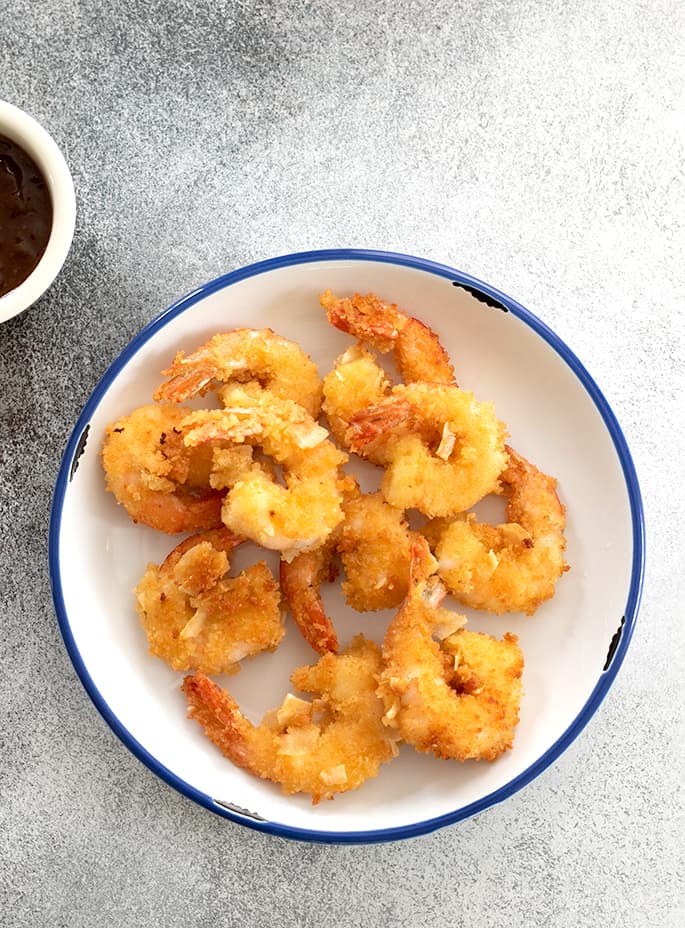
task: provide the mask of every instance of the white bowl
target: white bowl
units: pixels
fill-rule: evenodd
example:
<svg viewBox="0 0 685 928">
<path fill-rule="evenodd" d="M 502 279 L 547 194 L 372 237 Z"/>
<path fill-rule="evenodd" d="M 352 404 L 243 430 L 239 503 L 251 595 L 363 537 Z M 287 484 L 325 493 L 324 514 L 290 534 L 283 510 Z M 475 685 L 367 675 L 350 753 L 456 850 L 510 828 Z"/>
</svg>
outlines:
<svg viewBox="0 0 685 928">
<path fill-rule="evenodd" d="M 288 255 L 238 270 L 193 291 L 163 312 L 136 337 L 104 375 L 81 414 L 66 449 L 54 495 L 50 532 L 50 565 L 55 607 L 64 639 L 77 672 L 100 712 L 129 749 L 168 783 L 210 810 L 258 830 L 300 839 L 337 843 L 371 842 L 411 837 L 463 819 L 511 796 L 557 759 L 595 713 L 623 661 L 636 619 L 643 573 L 643 519 L 637 478 L 621 430 L 595 383 L 572 352 L 539 319 L 496 289 L 451 268 L 409 256 L 344 249 Z M 180 675 L 149 655 L 131 594 L 148 561 L 162 558 L 176 541 L 132 522 L 104 489 L 99 453 L 105 424 L 149 400 L 163 370 L 178 349 L 191 350 L 215 333 L 239 326 L 269 327 L 300 342 L 325 373 L 352 339 L 328 326 L 317 296 L 327 286 L 339 294 L 371 290 L 416 315 L 439 332 L 454 361 L 460 385 L 495 403 L 516 449 L 559 480 L 559 492 L 568 509 L 567 559 L 572 568 L 559 582 L 556 595 L 532 616 L 493 616 L 465 609 L 471 629 L 518 633 L 526 660 L 521 717 L 513 749 L 493 763 L 457 763 L 417 754 L 410 746 L 361 788 L 313 807 L 307 797 L 284 797 L 276 785 L 257 779 L 228 763 L 187 716 Z M 248 661 L 238 675 L 221 680 L 253 721 L 282 700 L 292 668 L 317 659 L 289 621 L 286 637 L 276 652 Z M 381 642 L 390 613 L 358 615 L 331 590 L 326 601 L 344 643 L 358 630 Z"/>
<path fill-rule="evenodd" d="M 48 185 L 53 206 L 53 220 L 50 236 L 44 252 L 36 267 L 24 281 L 12 290 L 0 297 L 0 322 L 4 322 L 22 312 L 34 303 L 50 286 L 61 269 L 71 246 L 75 227 L 75 196 L 72 178 L 66 162 L 58 146 L 46 130 L 32 117 L 12 104 L 0 100 L 0 134 L 10 138 L 28 153 L 38 166 Z"/>
</svg>

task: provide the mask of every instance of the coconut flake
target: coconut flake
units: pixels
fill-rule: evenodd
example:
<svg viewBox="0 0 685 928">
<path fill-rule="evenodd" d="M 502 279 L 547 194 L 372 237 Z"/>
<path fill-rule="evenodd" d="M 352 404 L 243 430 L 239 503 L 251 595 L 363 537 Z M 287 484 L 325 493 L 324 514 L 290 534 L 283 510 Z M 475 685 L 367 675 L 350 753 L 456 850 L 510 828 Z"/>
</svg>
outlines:
<svg viewBox="0 0 685 928">
<path fill-rule="evenodd" d="M 435 455 L 445 461 L 447 461 L 452 453 L 456 442 L 456 437 L 449 427 L 449 423 L 444 423 L 441 439 Z"/>
</svg>

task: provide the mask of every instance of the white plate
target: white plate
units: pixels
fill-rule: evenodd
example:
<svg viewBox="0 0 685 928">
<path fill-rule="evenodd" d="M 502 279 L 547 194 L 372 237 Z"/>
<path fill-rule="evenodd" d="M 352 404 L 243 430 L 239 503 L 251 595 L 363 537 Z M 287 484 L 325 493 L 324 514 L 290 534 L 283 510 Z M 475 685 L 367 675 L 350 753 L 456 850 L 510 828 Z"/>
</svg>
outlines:
<svg viewBox="0 0 685 928">
<path fill-rule="evenodd" d="M 503 800 L 528 783 L 559 756 L 594 714 L 621 665 L 634 627 L 640 597 L 644 554 L 642 512 L 637 478 L 621 430 L 600 391 L 572 352 L 538 319 L 498 290 L 453 269 L 409 256 L 353 250 L 292 254 L 241 269 L 195 290 L 162 313 L 135 338 L 105 374 L 81 414 L 65 452 L 54 495 L 50 532 L 50 565 L 54 601 L 63 637 L 77 672 L 97 708 L 125 744 L 160 777 L 200 804 L 237 822 L 277 835 L 324 842 L 370 842 L 411 837 L 460 820 Z M 104 428 L 111 420 L 149 401 L 175 351 L 193 349 L 217 332 L 240 326 L 269 327 L 301 344 L 325 373 L 352 339 L 328 326 L 317 295 L 328 286 L 338 294 L 372 290 L 435 328 L 452 357 L 460 385 L 494 402 L 517 450 L 559 480 L 559 493 L 567 508 L 567 559 L 572 568 L 559 582 L 556 595 L 532 617 L 513 615 L 495 617 L 467 610 L 472 630 L 518 633 L 525 658 L 524 693 L 514 749 L 493 763 L 454 763 L 419 754 L 404 745 L 399 757 L 359 789 L 313 807 L 307 796 L 284 797 L 276 785 L 256 779 L 229 763 L 188 718 L 179 685 L 183 676 L 150 655 L 135 611 L 132 591 L 148 563 L 163 558 L 176 541 L 132 522 L 105 490 L 99 455 Z M 220 680 L 254 721 L 284 697 L 291 668 L 316 659 L 289 619 L 287 634 L 277 651 L 246 662 L 238 676 Z M 327 591 L 327 603 L 344 644 L 358 630 L 381 642 L 389 613 L 358 615 L 334 591 Z"/>
</svg>

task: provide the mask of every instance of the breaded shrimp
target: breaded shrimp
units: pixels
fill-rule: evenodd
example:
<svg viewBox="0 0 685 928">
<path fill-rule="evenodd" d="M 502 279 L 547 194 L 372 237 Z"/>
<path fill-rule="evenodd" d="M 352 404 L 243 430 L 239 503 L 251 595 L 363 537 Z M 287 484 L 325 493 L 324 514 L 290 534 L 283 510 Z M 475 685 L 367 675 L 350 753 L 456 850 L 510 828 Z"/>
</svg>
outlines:
<svg viewBox="0 0 685 928">
<path fill-rule="evenodd" d="M 322 582 L 333 582 L 338 573 L 334 558 L 336 552 L 340 553 L 347 579 L 341 584 L 348 605 L 360 612 L 391 608 L 400 604 L 406 595 L 411 543 L 415 533 L 410 531 L 403 512 L 385 502 L 380 493 L 362 494 L 355 484 L 344 494 L 343 509 L 346 517 L 323 546 L 313 551 L 297 555 L 291 562 L 281 561 L 280 574 L 282 591 L 291 613 L 304 637 L 317 653 L 337 652 L 338 641 L 333 621 L 326 612 L 321 593 Z"/>
<path fill-rule="evenodd" d="M 266 391 L 257 396 L 235 387 L 230 405 L 222 410 L 199 411 L 188 415 L 183 426 L 186 446 L 195 447 L 206 442 L 226 441 L 256 445 L 282 469 L 285 486 L 280 485 L 268 471 L 259 465 L 251 468 L 228 490 L 222 510 L 223 523 L 236 533 L 243 535 L 270 549 L 279 551 L 287 561 L 300 552 L 313 550 L 323 544 L 333 530 L 343 519 L 342 492 L 347 480 L 338 470 L 348 457 L 327 440 L 327 432 L 315 422 L 301 406 L 290 400 L 280 400 Z"/>
<path fill-rule="evenodd" d="M 323 401 L 322 408 L 326 415 L 332 433 L 339 445 L 347 449 L 347 433 L 352 417 L 357 413 L 381 401 L 389 391 L 390 384 L 382 368 L 378 365 L 373 356 L 363 345 L 352 346 L 337 358 L 333 369 L 323 378 Z M 375 463 L 379 463 L 371 454 L 370 459 Z"/>
<path fill-rule="evenodd" d="M 150 653 L 164 660 L 175 670 L 201 670 L 207 673 L 235 673 L 239 668 L 239 661 L 262 651 L 275 649 L 284 634 L 279 585 L 264 562 L 252 565 L 235 578 L 228 577 L 230 552 L 244 540 L 223 528 L 191 536 L 176 547 L 160 566 L 151 563 L 136 590 L 136 604 L 141 623 L 148 638 Z"/>
<path fill-rule="evenodd" d="M 240 328 L 226 333 L 216 335 L 189 355 L 179 351 L 171 366 L 162 373 L 170 379 L 155 391 L 154 399 L 181 402 L 224 384 L 257 382 L 280 398 L 298 402 L 315 418 L 319 415 L 321 400 L 321 381 L 314 363 L 298 344 L 274 333 L 271 329 Z"/>
<path fill-rule="evenodd" d="M 210 486 L 217 490 L 227 490 L 232 488 L 239 480 L 244 478 L 249 472 L 255 469 L 260 469 L 268 470 L 268 465 L 264 462 L 256 462 L 254 456 L 254 449 L 249 445 L 241 444 L 215 448 L 212 454 L 209 480 Z M 198 448 L 206 447 L 199 444 Z"/>
<path fill-rule="evenodd" d="M 347 495 L 343 504 L 345 519 L 338 529 L 336 546 L 341 558 L 346 577 L 342 587 L 347 602 L 352 608 L 362 612 L 398 607 L 407 594 L 411 545 L 415 535 L 409 528 L 404 512 L 386 502 L 380 492 L 369 494 L 356 493 Z"/>
<path fill-rule="evenodd" d="M 298 668 L 291 676 L 294 687 L 316 696 L 312 703 L 289 694 L 280 707 L 268 713 L 257 727 L 244 717 L 232 697 L 201 673 L 186 677 L 182 687 L 187 699 L 190 717 L 199 723 L 210 740 L 234 763 L 257 776 L 280 784 L 286 794 L 303 792 L 311 795 L 313 805 L 338 793 L 355 789 L 377 774 L 381 765 L 397 754 L 397 734 L 382 723 L 383 704 L 376 694 L 377 677 L 381 670 L 380 649 L 359 635 L 340 655 L 326 654 L 315 665 Z"/>
<path fill-rule="evenodd" d="M 499 476 L 507 461 L 504 443 L 504 425 L 496 419 L 493 403 L 477 401 L 472 394 L 457 387 L 428 383 L 415 383 L 394 387 L 392 394 L 377 404 L 355 414 L 348 429 L 348 444 L 353 451 L 382 462 L 387 468 L 381 486 L 385 499 L 400 510 L 414 508 L 431 517 L 454 515 L 471 507 L 484 496 L 497 490 Z"/>
<path fill-rule="evenodd" d="M 413 545 L 410 587 L 406 601 L 387 629 L 383 647 L 384 670 L 381 675 L 378 691 L 386 706 L 385 723 L 397 729 L 401 737 L 421 752 L 431 752 L 442 758 L 493 760 L 513 745 L 514 729 L 518 721 L 523 659 L 516 636 L 506 633 L 502 642 L 485 634 L 454 628 L 467 621 L 439 605 L 447 590 L 433 573 L 435 562 L 430 565 L 427 542 L 422 538 Z M 434 634 L 443 639 L 439 642 L 434 639 Z"/>
<path fill-rule="evenodd" d="M 321 306 L 326 310 L 329 322 L 337 328 L 353 336 L 383 353 L 392 351 L 396 365 L 405 383 L 423 381 L 455 385 L 453 368 L 437 334 L 417 319 L 399 311 L 396 305 L 385 302 L 372 293 L 364 295 L 356 293 L 350 297 L 338 298 L 327 289 L 320 297 Z"/>
<path fill-rule="evenodd" d="M 143 406 L 107 425 L 102 452 L 102 460 L 107 488 L 124 507 L 135 522 L 139 522 L 166 533 L 192 532 L 221 526 L 222 495 L 210 486 L 213 445 L 192 449 L 185 446 L 179 426 L 190 410 L 168 404 Z"/>
<path fill-rule="evenodd" d="M 511 612 L 534 613 L 539 605 L 554 595 L 557 580 L 568 568 L 563 556 L 566 543 L 564 535 L 565 511 L 556 492 L 556 480 L 544 474 L 511 448 L 507 447 L 509 462 L 501 477 L 503 492 L 508 496 L 506 524 L 494 525 L 479 522 L 473 513 L 458 516 L 454 521 L 438 520 L 426 529 L 427 537 L 436 539 L 435 549 L 440 575 L 453 595 L 467 606 L 496 613 Z"/>
</svg>

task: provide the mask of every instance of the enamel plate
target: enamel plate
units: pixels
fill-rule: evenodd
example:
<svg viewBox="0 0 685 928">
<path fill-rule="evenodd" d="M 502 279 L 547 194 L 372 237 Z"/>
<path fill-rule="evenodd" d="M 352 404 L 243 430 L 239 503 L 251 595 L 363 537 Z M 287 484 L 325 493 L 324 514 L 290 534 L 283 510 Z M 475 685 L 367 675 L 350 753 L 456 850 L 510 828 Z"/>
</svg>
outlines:
<svg viewBox="0 0 685 928">
<path fill-rule="evenodd" d="M 188 294 L 150 323 L 116 359 L 93 392 L 71 435 L 57 480 L 51 518 L 49 555 L 54 604 L 65 643 L 78 675 L 98 709 L 126 746 L 155 773 L 188 797 L 220 815 L 264 832 L 304 840 L 335 843 L 377 842 L 412 837 L 461 820 L 509 797 L 554 762 L 594 715 L 623 661 L 635 624 L 643 576 L 644 530 L 638 482 L 621 429 L 596 384 L 566 345 L 535 316 L 496 289 L 451 268 L 404 255 L 358 250 L 336 250 L 287 255 L 232 272 Z M 400 755 L 360 788 L 313 807 L 308 796 L 285 797 L 277 786 L 234 767 L 187 717 L 185 700 L 179 688 L 183 676 L 148 654 L 147 642 L 136 615 L 133 592 L 149 561 L 160 562 L 179 539 L 133 523 L 105 489 L 99 453 L 106 424 L 148 402 L 177 350 L 192 351 L 215 333 L 243 326 L 271 329 L 300 343 L 324 375 L 353 339 L 328 325 L 317 296 L 327 287 L 340 295 L 371 290 L 437 330 L 454 363 L 459 385 L 494 404 L 515 448 L 544 471 L 557 477 L 559 495 L 567 509 L 567 572 L 558 583 L 556 595 L 532 616 L 493 616 L 446 603 L 469 617 L 469 628 L 499 636 L 508 630 L 517 634 L 525 657 L 521 711 L 513 749 L 493 763 L 442 761 L 403 745 Z M 245 662 L 239 674 L 218 679 L 255 723 L 291 689 L 290 672 L 317 659 L 288 617 L 286 636 L 277 650 Z M 348 607 L 332 583 L 324 600 L 344 646 L 357 631 L 381 643 L 391 612 L 357 614 Z M 264 557 L 264 551 L 240 549 L 235 568 Z M 378 479 L 367 464 L 363 481 Z"/>
</svg>

